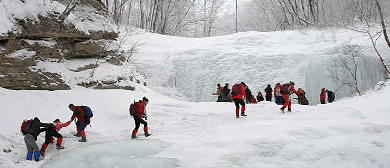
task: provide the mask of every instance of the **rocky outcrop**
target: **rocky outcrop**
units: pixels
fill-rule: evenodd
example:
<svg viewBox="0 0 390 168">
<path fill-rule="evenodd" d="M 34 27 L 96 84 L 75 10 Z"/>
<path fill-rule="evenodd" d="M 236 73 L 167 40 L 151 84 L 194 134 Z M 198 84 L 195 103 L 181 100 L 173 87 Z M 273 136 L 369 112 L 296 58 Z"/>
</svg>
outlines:
<svg viewBox="0 0 390 168">
<path fill-rule="evenodd" d="M 60 75 L 53 73 L 47 72 L 43 72 L 39 70 L 35 71 L 30 69 L 29 66 L 33 66 L 36 65 L 34 57 L 22 60 L 13 58 L 4 58 L 3 56 L 0 66 L 0 83 L 1 87 L 9 89 L 20 90 L 24 89 L 31 90 L 66 90 L 71 88 L 62 80 Z"/>
<path fill-rule="evenodd" d="M 53 11 L 48 11 L 46 15 L 38 15 L 38 18 L 15 18 L 16 27 L 20 27 L 20 31 L 9 32 L 7 35 L 1 34 L 0 39 L 0 87 L 11 89 L 34 89 L 57 90 L 70 89 L 70 86 L 64 82 L 61 75 L 31 68 L 36 65 L 36 61 L 45 61 L 54 59 L 60 61 L 65 59 L 90 58 L 101 58 L 110 55 L 115 57 L 118 54 L 112 48 L 108 50 L 110 42 L 114 40 L 118 37 L 118 32 L 113 29 L 100 28 L 97 24 L 111 22 L 107 14 L 107 10 L 103 3 L 99 0 L 83 0 L 72 12 L 76 19 L 80 19 L 77 24 L 70 21 L 60 22 L 61 13 Z M 96 89 L 105 88 L 111 84 L 104 84 L 104 82 L 100 82 L 96 84 Z M 71 1 L 58 1 L 65 4 Z M 114 27 L 104 25 L 100 27 Z M 79 72 L 87 69 L 78 69 Z M 131 90 L 131 88 L 121 88 Z M 99 65 L 93 65 L 94 67 Z"/>
</svg>

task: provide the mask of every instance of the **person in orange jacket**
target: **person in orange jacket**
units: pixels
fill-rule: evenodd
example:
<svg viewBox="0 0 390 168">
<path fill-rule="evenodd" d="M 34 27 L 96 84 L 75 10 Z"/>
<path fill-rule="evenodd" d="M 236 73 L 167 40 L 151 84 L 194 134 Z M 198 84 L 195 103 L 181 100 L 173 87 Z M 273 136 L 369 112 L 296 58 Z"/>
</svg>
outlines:
<svg viewBox="0 0 390 168">
<path fill-rule="evenodd" d="M 135 108 L 135 113 L 132 114 L 131 110 L 133 109 L 130 106 L 130 112 L 134 119 L 135 125 L 135 127 L 133 131 L 132 130 L 132 134 L 131 138 L 133 139 L 138 137 L 136 135 L 140 126 L 140 124 L 143 124 L 144 126 L 144 135 L 147 137 L 151 135 L 150 133 L 149 135 L 147 123 L 145 120 L 147 120 L 146 107 L 149 101 L 146 97 L 143 97 L 142 100 L 140 100 L 134 104 Z"/>
<path fill-rule="evenodd" d="M 232 96 L 232 98 L 235 103 L 236 109 L 236 118 L 239 118 L 239 113 L 240 107 L 239 108 L 240 103 L 242 107 L 241 110 L 241 116 L 248 116 L 245 113 L 245 104 L 244 100 L 246 99 L 245 86 L 247 85 L 243 82 L 239 83 L 241 84 L 236 84 L 232 86 L 232 90 L 231 90 L 233 98 Z"/>
<path fill-rule="evenodd" d="M 289 100 L 289 96 L 293 93 L 297 94 L 297 92 L 294 87 L 295 83 L 290 81 L 290 83 L 283 84 L 281 88 L 282 96 L 283 97 L 285 102 L 284 103 L 283 107 L 279 109 L 284 113 L 284 109 L 288 106 L 288 112 L 291 112 L 291 100 Z"/>
<path fill-rule="evenodd" d="M 320 102 L 321 104 L 325 104 L 326 98 L 326 93 L 325 88 L 323 88 L 321 89 L 320 98 Z"/>
<path fill-rule="evenodd" d="M 222 100 L 222 89 L 223 89 L 220 85 L 218 82 L 216 92 L 211 94 L 216 95 L 218 96 L 217 101 L 217 102 L 221 102 Z"/>
<path fill-rule="evenodd" d="M 281 84 L 279 83 L 277 83 L 274 88 L 274 92 L 275 102 L 277 105 L 282 105 L 284 104 L 282 95 L 280 91 L 281 91 Z"/>
</svg>

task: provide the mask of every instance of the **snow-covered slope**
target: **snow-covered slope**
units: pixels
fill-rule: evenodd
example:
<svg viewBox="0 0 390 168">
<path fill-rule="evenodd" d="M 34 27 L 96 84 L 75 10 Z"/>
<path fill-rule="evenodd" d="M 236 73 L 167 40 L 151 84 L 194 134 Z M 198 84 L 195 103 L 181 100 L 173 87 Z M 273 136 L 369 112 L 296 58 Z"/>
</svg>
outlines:
<svg viewBox="0 0 390 168">
<path fill-rule="evenodd" d="M 211 93 L 215 91 L 217 82 L 223 85 L 227 83 L 232 84 L 244 81 L 255 95 L 258 91 L 264 92 L 265 87 L 270 84 L 274 87 L 277 82 L 283 83 L 293 80 L 296 84 L 296 88 L 305 88 L 310 104 L 318 104 L 320 89 L 324 87 L 334 91 L 340 86 L 327 77 L 327 68 L 332 57 L 337 56 L 336 49 L 343 45 L 357 45 L 364 48 L 365 62 L 359 65 L 359 74 L 363 79 L 361 83 L 362 90 L 370 90 L 383 76 L 380 63 L 376 55 L 372 50 L 369 38 L 363 34 L 343 29 L 324 30 L 281 31 L 277 32 L 244 32 L 231 35 L 198 39 L 173 37 L 147 33 L 137 35 L 145 44 L 140 47 L 135 60 L 141 73 L 145 74 L 149 87 L 158 92 L 178 99 L 194 101 L 215 101 L 216 99 Z M 336 99 L 348 95 L 348 88 L 341 88 L 336 94 Z M 378 40 L 378 48 L 382 51 L 387 52 L 383 41 Z"/>
<path fill-rule="evenodd" d="M 87 89 L 64 91 L 15 91 L 0 89 L 1 114 L 0 123 L 0 148 L 5 149 L 12 149 L 10 153 L 0 152 L 0 166 L 9 168 L 64 167 L 94 168 L 99 167 L 181 167 L 185 168 L 206 167 L 261 167 L 265 168 L 284 167 L 340 167 L 371 168 L 390 167 L 388 159 L 390 155 L 390 126 L 388 122 L 390 107 L 387 103 L 390 92 L 389 82 L 385 88 L 362 96 L 338 101 L 331 104 L 312 106 L 306 106 L 292 105 L 293 112 L 282 114 L 274 103 L 266 102 L 247 105 L 247 117 L 235 118 L 235 108 L 233 103 L 200 102 L 186 102 L 178 101 L 156 94 L 148 88 L 143 88 L 141 92 L 135 92 L 119 90 L 91 90 Z M 53 144 L 49 145 L 44 160 L 37 162 L 25 160 L 26 151 L 22 135 L 19 131 L 20 125 L 23 119 L 30 118 L 37 116 L 44 122 L 50 122 L 57 118 L 64 122 L 70 118 L 71 113 L 66 106 L 70 103 L 88 105 L 95 111 L 92 120 L 92 127 L 88 127 L 86 131 L 88 143 L 79 143 L 77 138 L 71 135 L 76 132 L 74 124 L 62 129 L 64 150 L 56 150 Z M 136 140 L 131 140 L 130 135 L 134 126 L 133 119 L 128 116 L 128 105 L 135 99 L 139 99 L 144 96 L 148 97 L 150 101 L 147 107 L 148 119 L 151 137 L 144 137 L 141 129 Z M 37 142 L 40 146 L 44 140 L 44 132 L 38 138 Z"/>
</svg>

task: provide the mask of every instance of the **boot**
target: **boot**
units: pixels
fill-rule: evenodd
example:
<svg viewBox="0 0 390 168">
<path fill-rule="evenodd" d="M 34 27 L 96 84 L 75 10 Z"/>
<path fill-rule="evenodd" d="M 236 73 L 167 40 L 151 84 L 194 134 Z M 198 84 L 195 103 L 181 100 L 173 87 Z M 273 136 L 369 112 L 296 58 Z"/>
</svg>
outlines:
<svg viewBox="0 0 390 168">
<path fill-rule="evenodd" d="M 241 112 L 241 116 L 248 116 L 244 113 L 246 112 Z"/>
<path fill-rule="evenodd" d="M 236 115 L 236 118 L 239 118 L 239 115 Z"/>
<path fill-rule="evenodd" d="M 145 137 L 147 137 L 151 135 L 151 134 L 148 133 L 148 127 L 144 127 L 144 133 Z"/>
<path fill-rule="evenodd" d="M 87 142 L 86 137 L 82 137 L 79 141 L 80 142 Z"/>
<path fill-rule="evenodd" d="M 286 108 L 282 107 L 280 109 L 282 113 L 284 113 L 284 109 Z"/>
<path fill-rule="evenodd" d="M 291 112 L 291 108 L 288 108 L 288 112 Z"/>
<path fill-rule="evenodd" d="M 56 145 L 57 150 L 58 149 L 64 149 L 63 145 L 62 147 L 58 142 Z"/>
<path fill-rule="evenodd" d="M 39 151 L 34 151 L 34 158 L 37 163 L 39 161 L 40 153 Z"/>
<path fill-rule="evenodd" d="M 236 118 L 239 118 L 239 108 L 236 108 Z"/>
<path fill-rule="evenodd" d="M 131 139 L 137 138 L 136 135 L 138 131 L 139 130 L 133 130 L 131 138 L 133 138 Z"/>
<path fill-rule="evenodd" d="M 26 160 L 32 160 L 33 153 L 32 155 L 32 153 L 27 153 Z"/>
<path fill-rule="evenodd" d="M 80 137 L 81 137 L 81 133 L 79 132 L 78 132 L 73 136 Z"/>
<path fill-rule="evenodd" d="M 40 153 L 43 157 L 44 156 L 46 148 L 47 148 L 48 144 L 44 143 L 43 143 L 41 148 Z"/>
<path fill-rule="evenodd" d="M 65 148 L 61 146 L 63 138 L 61 137 L 57 139 L 57 141 L 56 145 L 57 149 L 61 149 Z"/>
<path fill-rule="evenodd" d="M 40 151 L 40 155 L 43 156 L 45 155 L 45 149 L 42 147 Z"/>
<path fill-rule="evenodd" d="M 55 148 L 60 149 L 64 149 L 64 147 L 62 146 L 58 146 Z"/>
</svg>

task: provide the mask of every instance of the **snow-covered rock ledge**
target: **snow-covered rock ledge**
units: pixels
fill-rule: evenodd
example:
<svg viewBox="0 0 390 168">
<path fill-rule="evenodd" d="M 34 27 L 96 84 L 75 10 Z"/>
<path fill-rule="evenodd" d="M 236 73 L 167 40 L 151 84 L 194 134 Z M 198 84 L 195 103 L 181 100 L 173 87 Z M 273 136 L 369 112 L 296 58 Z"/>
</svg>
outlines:
<svg viewBox="0 0 390 168">
<path fill-rule="evenodd" d="M 103 64 L 109 64 L 102 67 L 112 66 L 114 67 L 109 69 L 118 69 L 114 66 L 123 66 L 119 54 L 119 46 L 116 40 L 119 32 L 118 27 L 107 14 L 107 10 L 103 3 L 99 0 L 82 0 L 69 14 L 65 19 L 62 19 L 65 10 L 71 1 L 33 0 L 2 0 L 0 3 L 0 22 L 4 25 L 0 27 L 0 87 L 11 89 L 46 90 L 60 90 L 69 89 L 73 86 L 86 86 L 83 84 L 94 82 L 98 85 L 94 88 L 104 89 L 105 88 L 115 88 L 131 90 L 135 87 L 131 84 L 118 84 L 128 80 L 127 83 L 144 84 L 143 78 L 138 75 L 122 73 L 108 77 L 95 77 L 94 72 Z M 61 68 L 57 71 L 49 70 L 49 68 L 37 65 L 40 62 L 45 62 Z M 81 60 L 86 60 L 87 63 L 76 63 L 81 67 L 68 66 L 69 62 L 76 59 Z M 93 64 L 92 68 L 82 68 L 86 64 Z M 85 73 L 73 71 L 76 69 L 83 69 Z M 73 78 L 75 83 L 69 82 L 68 78 Z M 107 81 L 117 81 L 112 85 Z"/>
</svg>

